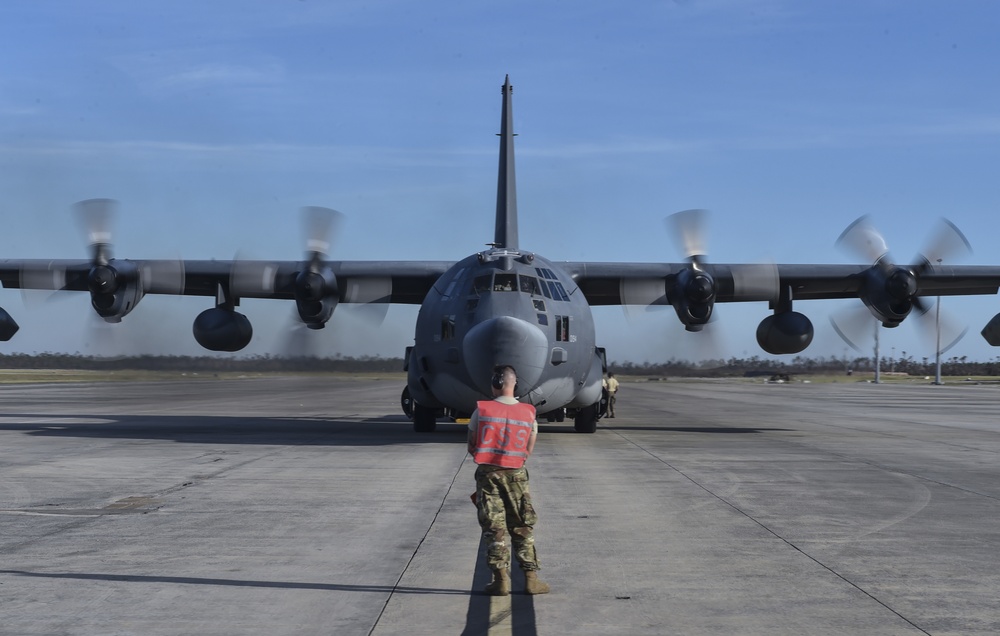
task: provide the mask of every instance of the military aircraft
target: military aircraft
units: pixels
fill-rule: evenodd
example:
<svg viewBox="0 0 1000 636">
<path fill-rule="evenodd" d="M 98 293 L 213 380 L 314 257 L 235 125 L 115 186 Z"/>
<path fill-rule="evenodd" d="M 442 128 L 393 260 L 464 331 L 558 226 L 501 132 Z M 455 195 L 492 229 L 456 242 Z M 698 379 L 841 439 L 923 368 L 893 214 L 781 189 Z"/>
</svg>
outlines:
<svg viewBox="0 0 1000 636">
<path fill-rule="evenodd" d="M 602 381 L 606 367 L 605 350 L 598 346 L 591 306 L 671 306 L 687 331 L 699 331 L 712 319 L 715 303 L 767 301 L 772 312 L 758 325 L 756 337 L 764 352 L 791 355 L 805 350 L 815 333 L 809 318 L 793 309 L 794 300 L 859 298 L 873 317 L 887 327 L 897 327 L 911 312 L 925 313 L 927 296 L 996 294 L 1000 285 L 1000 266 L 942 266 L 943 254 L 969 243 L 953 225 L 911 266 L 893 263 L 884 241 L 865 218 L 853 223 L 840 239 L 866 256 L 869 265 L 810 265 L 714 264 L 707 262 L 700 229 L 701 212 L 689 210 L 670 217 L 687 257 L 682 263 L 555 262 L 519 247 L 515 182 L 512 89 L 508 75 L 503 85 L 495 233 L 487 248 L 459 261 L 338 261 L 327 258 L 329 227 L 336 212 L 323 208 L 307 208 L 310 231 L 304 261 L 130 260 L 111 255 L 109 216 L 113 201 L 95 198 L 76 205 L 89 230 L 90 260 L 0 260 L 0 280 L 5 288 L 64 290 L 90 293 L 93 310 L 107 322 L 120 322 L 147 293 L 214 297 L 214 305 L 196 316 L 192 331 L 197 342 L 208 350 L 234 352 L 246 347 L 253 333 L 249 318 L 235 310 L 242 298 L 294 300 L 301 323 L 312 329 L 323 329 L 340 303 L 420 304 L 413 345 L 404 352 L 407 383 L 400 400 L 416 431 L 433 431 L 438 417 L 467 415 L 490 391 L 490 379 L 495 365 L 510 364 L 519 372 L 516 394 L 554 422 L 572 416 L 576 431 L 593 433 L 602 412 Z M 0 340 L 8 341 L 19 328 L 9 313 L 0 308 Z M 981 332 L 991 345 L 1000 347 L 1000 313 Z"/>
</svg>

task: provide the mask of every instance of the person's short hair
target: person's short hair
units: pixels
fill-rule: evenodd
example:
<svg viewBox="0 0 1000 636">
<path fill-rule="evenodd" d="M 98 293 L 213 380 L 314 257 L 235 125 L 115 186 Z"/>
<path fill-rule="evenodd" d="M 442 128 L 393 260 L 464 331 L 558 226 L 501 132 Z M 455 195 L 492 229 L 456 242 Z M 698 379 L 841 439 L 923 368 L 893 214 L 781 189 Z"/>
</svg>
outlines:
<svg viewBox="0 0 1000 636">
<path fill-rule="evenodd" d="M 491 383 L 492 387 L 498 390 L 502 390 L 507 383 L 512 382 L 516 383 L 517 377 L 515 369 L 509 365 L 497 365 L 494 369 L 493 375 L 491 379 Z"/>
</svg>

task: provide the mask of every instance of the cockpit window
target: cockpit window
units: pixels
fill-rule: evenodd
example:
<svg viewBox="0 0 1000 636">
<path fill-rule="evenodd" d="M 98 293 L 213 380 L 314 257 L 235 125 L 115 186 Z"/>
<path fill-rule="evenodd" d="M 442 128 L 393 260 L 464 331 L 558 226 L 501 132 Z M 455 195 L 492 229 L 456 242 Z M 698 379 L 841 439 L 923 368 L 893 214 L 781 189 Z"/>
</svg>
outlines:
<svg viewBox="0 0 1000 636">
<path fill-rule="evenodd" d="M 449 300 L 454 294 L 455 296 L 456 289 L 460 290 L 464 288 L 464 275 L 467 268 L 462 267 L 457 270 L 450 281 L 442 294 L 442 300 Z"/>
<path fill-rule="evenodd" d="M 490 291 L 491 289 L 492 274 L 487 274 L 478 276 L 474 279 L 473 286 L 473 291 L 475 294 L 479 294 Z"/>
<path fill-rule="evenodd" d="M 541 279 L 527 275 L 519 275 L 515 273 L 500 272 L 484 274 L 473 278 L 472 293 L 477 296 L 490 292 L 515 292 L 519 291 L 534 296 L 541 296 L 559 301 L 569 301 L 568 297 L 561 283 L 556 280 L 551 270 L 539 268 L 535 270 L 543 277 Z M 451 295 L 450 287 L 446 291 L 446 295 Z"/>
<path fill-rule="evenodd" d="M 505 291 L 517 291 L 517 275 L 515 274 L 497 273 L 494 278 L 493 290 L 496 292 Z"/>
<path fill-rule="evenodd" d="M 534 295 L 541 295 L 541 289 L 538 281 L 535 277 L 524 275 L 520 275 L 520 291 Z"/>
<path fill-rule="evenodd" d="M 546 298 L 552 298 L 549 286 L 547 281 L 541 280 L 540 283 L 541 290 L 543 294 Z"/>
<path fill-rule="evenodd" d="M 558 298 L 564 301 L 568 301 L 569 299 L 567 294 L 564 288 L 561 283 L 557 282 L 553 282 L 553 298 Z"/>
</svg>

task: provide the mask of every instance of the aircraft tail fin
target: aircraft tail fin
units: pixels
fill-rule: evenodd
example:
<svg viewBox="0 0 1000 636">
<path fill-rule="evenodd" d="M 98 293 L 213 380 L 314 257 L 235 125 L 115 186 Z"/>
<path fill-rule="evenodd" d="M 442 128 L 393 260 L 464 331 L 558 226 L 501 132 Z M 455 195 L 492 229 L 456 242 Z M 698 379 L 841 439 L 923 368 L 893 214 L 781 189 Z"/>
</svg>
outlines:
<svg viewBox="0 0 1000 636">
<path fill-rule="evenodd" d="M 515 170 L 514 165 L 513 122 L 511 102 L 512 88 L 508 75 L 502 88 L 503 99 L 500 138 L 500 151 L 495 233 L 494 242 L 496 246 L 512 250 L 518 250 L 518 233 Z"/>
</svg>

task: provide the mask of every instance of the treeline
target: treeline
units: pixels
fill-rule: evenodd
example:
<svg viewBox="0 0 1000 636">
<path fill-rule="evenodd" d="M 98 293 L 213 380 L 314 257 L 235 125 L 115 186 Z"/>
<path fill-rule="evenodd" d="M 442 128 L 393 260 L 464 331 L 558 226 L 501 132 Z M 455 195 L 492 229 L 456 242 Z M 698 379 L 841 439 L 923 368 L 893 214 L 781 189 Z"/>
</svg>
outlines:
<svg viewBox="0 0 1000 636">
<path fill-rule="evenodd" d="M 352 357 L 291 357 L 269 356 L 234 357 L 151 355 L 107 358 L 68 354 L 45 353 L 41 354 L 0 354 L 0 369 L 132 370 L 195 372 L 307 372 L 390 373 L 403 371 L 403 359 L 372 356 Z M 791 374 L 825 374 L 872 373 L 875 367 L 873 357 L 844 358 L 828 357 L 809 358 L 798 356 L 788 360 L 771 360 L 755 356 L 747 358 L 734 358 L 694 362 L 672 359 L 665 362 L 613 362 L 608 369 L 616 374 L 664 377 L 737 377 L 778 373 Z M 948 376 L 1000 376 L 1000 357 L 991 361 L 971 361 L 963 356 L 942 360 L 942 374 Z M 885 358 L 881 360 L 881 372 L 924 376 L 935 375 L 934 359 L 923 358 L 918 360 L 908 356 L 900 358 Z"/>
<path fill-rule="evenodd" d="M 872 357 L 845 358 L 829 357 L 809 358 L 798 356 L 788 360 L 770 360 L 754 356 L 749 358 L 735 358 L 704 361 L 697 363 L 674 359 L 664 363 L 614 363 L 609 365 L 612 372 L 627 375 L 644 375 L 670 377 L 737 377 L 780 373 L 789 374 L 827 374 L 874 373 L 876 360 Z M 1000 376 L 1000 358 L 990 361 L 971 361 L 965 356 L 942 359 L 942 376 Z M 900 358 L 883 358 L 880 362 L 880 370 L 884 373 L 899 373 L 918 376 L 935 376 L 935 361 L 925 357 L 919 360 L 908 356 Z"/>
</svg>

